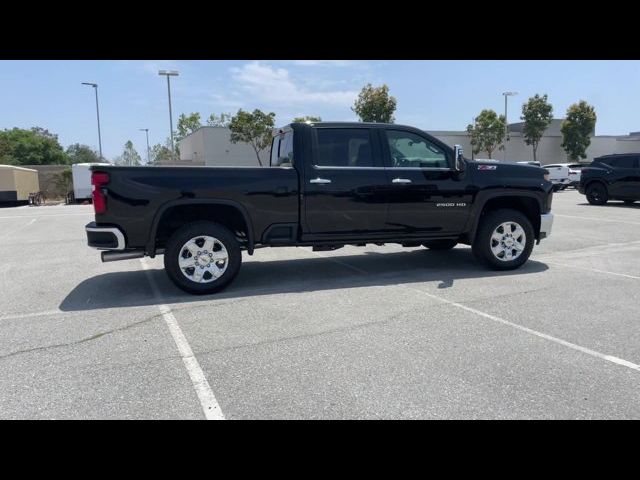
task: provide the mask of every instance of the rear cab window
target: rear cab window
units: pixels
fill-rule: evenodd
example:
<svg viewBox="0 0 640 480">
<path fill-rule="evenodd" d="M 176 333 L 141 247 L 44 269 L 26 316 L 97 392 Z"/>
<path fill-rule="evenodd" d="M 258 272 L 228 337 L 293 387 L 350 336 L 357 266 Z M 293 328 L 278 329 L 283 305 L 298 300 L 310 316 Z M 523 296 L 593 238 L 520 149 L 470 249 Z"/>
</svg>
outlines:
<svg viewBox="0 0 640 480">
<path fill-rule="evenodd" d="M 293 167 L 293 138 L 294 134 L 293 130 L 288 130 L 274 136 L 272 143 L 270 162 L 270 167 Z"/>
</svg>

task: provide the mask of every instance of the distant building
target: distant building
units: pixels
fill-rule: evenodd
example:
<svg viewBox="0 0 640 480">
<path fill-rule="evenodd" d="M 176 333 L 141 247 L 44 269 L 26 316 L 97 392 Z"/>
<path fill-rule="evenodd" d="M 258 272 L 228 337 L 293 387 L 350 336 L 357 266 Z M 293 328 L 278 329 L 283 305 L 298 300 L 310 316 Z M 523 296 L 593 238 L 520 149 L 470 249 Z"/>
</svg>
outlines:
<svg viewBox="0 0 640 480">
<path fill-rule="evenodd" d="M 231 133 L 227 127 L 205 127 L 200 128 L 180 141 L 180 161 L 174 163 L 184 165 L 231 166 L 259 166 L 253 147 L 245 143 L 232 144 L 229 139 Z M 591 139 L 591 144 L 587 151 L 587 158 L 582 162 L 590 162 L 596 157 L 607 154 L 640 152 L 640 132 L 632 132 L 628 135 L 596 135 L 594 130 Z M 548 127 L 540 142 L 537 153 L 538 160 L 543 164 L 569 162 L 568 158 L 561 145 L 562 141 L 561 126 L 563 119 L 555 119 Z M 526 144 L 522 135 L 523 122 L 509 124 L 509 140 L 506 146 L 506 156 L 509 161 L 528 161 L 533 160 L 532 147 Z M 471 158 L 472 152 L 469 136 L 466 131 L 426 131 L 450 146 L 457 144 L 462 145 L 465 156 Z M 264 166 L 269 165 L 269 148 L 259 154 Z M 504 151 L 495 151 L 492 156 L 498 160 L 504 160 Z M 486 152 L 480 152 L 478 158 L 487 158 Z"/>
</svg>

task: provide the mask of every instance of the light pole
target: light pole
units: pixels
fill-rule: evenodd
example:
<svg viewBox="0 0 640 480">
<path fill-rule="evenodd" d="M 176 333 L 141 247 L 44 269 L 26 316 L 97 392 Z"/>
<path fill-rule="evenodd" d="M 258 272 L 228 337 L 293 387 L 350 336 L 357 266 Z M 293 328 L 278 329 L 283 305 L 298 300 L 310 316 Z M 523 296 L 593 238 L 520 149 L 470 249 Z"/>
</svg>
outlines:
<svg viewBox="0 0 640 480">
<path fill-rule="evenodd" d="M 505 92 L 501 95 L 503 95 L 505 99 L 505 132 L 504 153 L 504 159 L 506 162 L 506 151 L 508 136 L 508 130 L 507 109 L 507 101 L 509 96 L 514 96 L 518 94 L 518 92 L 514 92 L 508 91 L 509 92 Z"/>
<path fill-rule="evenodd" d="M 102 162 L 103 158 L 101 144 L 100 120 L 99 114 L 98 93 L 98 84 L 94 83 L 82 82 L 83 85 L 85 85 L 93 87 L 95 91 L 96 108 L 97 118 L 98 131 L 99 149 L 100 159 Z"/>
<path fill-rule="evenodd" d="M 150 160 L 150 153 L 149 144 L 148 133 L 149 129 L 147 128 L 141 128 L 140 131 L 145 131 L 146 133 L 147 152 L 147 165 L 149 164 Z"/>
<path fill-rule="evenodd" d="M 170 85 L 170 77 L 179 75 L 178 71 L 173 70 L 167 71 L 169 70 L 161 70 L 157 73 L 162 76 L 166 76 L 167 80 L 168 94 L 169 109 L 170 127 L 170 137 L 171 143 L 172 157 L 175 161 L 175 150 L 173 137 L 172 114 L 171 98 Z"/>
</svg>

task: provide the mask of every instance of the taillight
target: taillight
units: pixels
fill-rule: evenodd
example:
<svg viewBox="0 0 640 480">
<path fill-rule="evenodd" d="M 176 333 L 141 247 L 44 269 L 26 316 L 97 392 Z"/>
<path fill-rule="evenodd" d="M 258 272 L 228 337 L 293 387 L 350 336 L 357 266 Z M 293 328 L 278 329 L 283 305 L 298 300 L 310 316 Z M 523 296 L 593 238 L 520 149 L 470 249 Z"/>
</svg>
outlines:
<svg viewBox="0 0 640 480">
<path fill-rule="evenodd" d="M 96 214 L 100 214 L 106 212 L 106 197 L 103 193 L 102 188 L 109 183 L 109 177 L 108 173 L 102 172 L 92 172 L 91 182 L 93 186 L 92 196 L 93 200 L 94 210 Z"/>
</svg>

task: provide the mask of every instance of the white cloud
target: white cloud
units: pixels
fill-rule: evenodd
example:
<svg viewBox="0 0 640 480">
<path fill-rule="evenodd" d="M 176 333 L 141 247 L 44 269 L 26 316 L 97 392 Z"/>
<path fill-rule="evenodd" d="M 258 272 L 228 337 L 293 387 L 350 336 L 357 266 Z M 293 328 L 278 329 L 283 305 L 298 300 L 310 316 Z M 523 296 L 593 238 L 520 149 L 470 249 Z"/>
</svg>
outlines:
<svg viewBox="0 0 640 480">
<path fill-rule="evenodd" d="M 354 62 L 347 60 L 294 60 L 290 63 L 300 66 L 319 67 L 345 67 L 354 65 Z"/>
<path fill-rule="evenodd" d="M 262 101 L 273 105 L 282 106 L 321 104 L 336 106 L 350 106 L 359 92 L 351 90 L 329 90 L 315 91 L 297 84 L 286 69 L 273 67 L 259 62 L 252 62 L 241 67 L 231 69 L 234 78 L 242 89 Z"/>
</svg>

